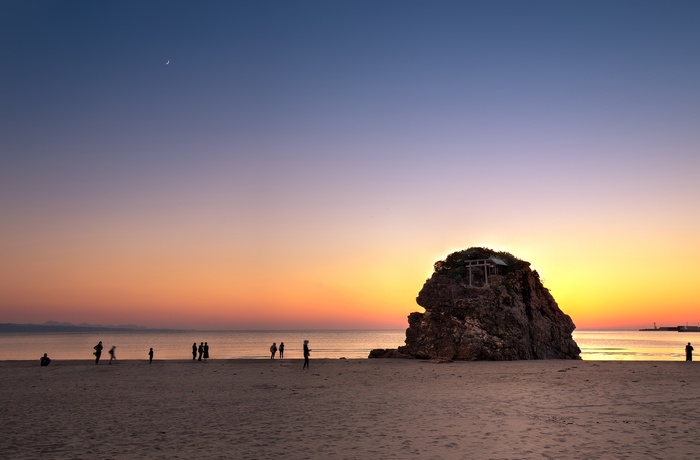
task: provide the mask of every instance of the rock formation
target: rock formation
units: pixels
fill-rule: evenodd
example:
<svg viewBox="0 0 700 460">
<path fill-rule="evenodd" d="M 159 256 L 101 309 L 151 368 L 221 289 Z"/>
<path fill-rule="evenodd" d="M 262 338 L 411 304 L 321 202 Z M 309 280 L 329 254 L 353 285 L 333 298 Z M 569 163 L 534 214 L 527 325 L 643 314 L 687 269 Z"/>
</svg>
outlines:
<svg viewBox="0 0 700 460">
<path fill-rule="evenodd" d="M 444 360 L 509 360 L 532 359 L 580 359 L 580 350 L 571 336 L 575 326 L 570 317 L 561 311 L 548 289 L 543 286 L 537 272 L 530 269 L 530 264 L 504 252 L 496 252 L 486 248 L 471 248 L 450 255 L 443 261 L 436 262 L 434 274 L 424 285 L 417 298 L 417 303 L 425 309 L 425 313 L 414 312 L 409 315 L 405 345 L 396 350 L 372 350 L 369 357 L 394 357 L 409 356 L 414 358 Z"/>
</svg>

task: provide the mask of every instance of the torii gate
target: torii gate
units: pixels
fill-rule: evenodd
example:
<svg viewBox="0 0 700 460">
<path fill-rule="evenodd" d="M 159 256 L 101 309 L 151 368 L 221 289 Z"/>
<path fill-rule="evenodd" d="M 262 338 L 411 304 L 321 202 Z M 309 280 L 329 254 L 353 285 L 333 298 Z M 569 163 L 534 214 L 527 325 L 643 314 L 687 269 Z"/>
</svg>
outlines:
<svg viewBox="0 0 700 460">
<path fill-rule="evenodd" d="M 465 261 L 465 265 L 467 266 L 469 273 L 469 287 L 473 287 L 473 281 L 472 268 L 476 267 L 484 269 L 485 281 L 484 286 L 475 286 L 478 287 L 488 287 L 489 285 L 488 278 L 490 274 L 498 274 L 498 266 L 508 266 L 505 262 L 497 257 L 492 256 L 487 259 L 478 259 Z"/>
</svg>

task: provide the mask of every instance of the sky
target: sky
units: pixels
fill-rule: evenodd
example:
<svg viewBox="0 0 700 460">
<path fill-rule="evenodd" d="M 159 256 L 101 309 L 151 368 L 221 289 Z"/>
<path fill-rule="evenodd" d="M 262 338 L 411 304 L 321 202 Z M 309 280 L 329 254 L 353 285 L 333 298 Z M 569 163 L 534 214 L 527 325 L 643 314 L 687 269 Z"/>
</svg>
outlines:
<svg viewBox="0 0 700 460">
<path fill-rule="evenodd" d="M 0 322 L 39 323 L 46 321 L 211 329 L 301 329 L 406 328 L 408 313 L 424 310 L 414 301 L 436 262 L 453 252 L 475 246 L 505 251 L 531 263 L 558 303 L 580 329 L 670 326 L 700 323 L 700 26 L 700 3 L 693 1 L 282 1 L 123 1 L 119 2 L 6 0 L 0 3 Z"/>
</svg>

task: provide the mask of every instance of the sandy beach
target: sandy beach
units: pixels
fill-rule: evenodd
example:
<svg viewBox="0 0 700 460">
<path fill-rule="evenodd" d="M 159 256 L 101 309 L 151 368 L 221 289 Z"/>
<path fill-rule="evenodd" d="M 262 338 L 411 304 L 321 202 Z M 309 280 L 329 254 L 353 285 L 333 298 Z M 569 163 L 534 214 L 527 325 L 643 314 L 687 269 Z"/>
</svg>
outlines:
<svg viewBox="0 0 700 460">
<path fill-rule="evenodd" d="M 694 363 L 667 362 L 526 361 L 437 363 L 415 360 L 311 360 L 311 371 L 302 371 L 302 360 L 213 360 L 203 364 L 184 361 L 122 361 L 96 366 L 90 361 L 53 362 L 43 369 L 37 362 L 0 361 L 1 397 L 2 404 L 0 459 L 94 459 L 98 458 L 137 459 L 201 458 L 205 459 L 328 458 L 359 459 L 381 458 L 462 459 L 694 459 L 700 457 L 700 413 L 700 366 Z"/>
</svg>

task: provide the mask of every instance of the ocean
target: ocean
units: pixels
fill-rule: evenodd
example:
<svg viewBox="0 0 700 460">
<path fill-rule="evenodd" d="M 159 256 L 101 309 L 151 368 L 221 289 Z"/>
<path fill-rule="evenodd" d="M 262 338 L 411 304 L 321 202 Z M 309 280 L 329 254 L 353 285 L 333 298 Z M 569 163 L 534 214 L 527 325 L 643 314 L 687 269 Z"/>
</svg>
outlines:
<svg viewBox="0 0 700 460">
<path fill-rule="evenodd" d="M 116 359 L 146 359 L 149 348 L 154 347 L 155 360 L 172 360 L 191 359 L 192 343 L 209 342 L 211 359 L 265 359 L 270 357 L 269 348 L 272 343 L 285 342 L 285 359 L 301 359 L 303 341 L 308 339 L 312 358 L 367 358 L 370 350 L 376 348 L 395 348 L 404 344 L 405 329 L 396 330 L 272 331 L 158 331 L 48 333 L 0 333 L 0 360 L 38 360 L 45 352 L 54 360 L 92 359 L 93 348 L 99 340 L 103 342 L 104 348 L 102 359 L 108 358 L 107 350 L 116 345 Z M 681 361 L 685 359 L 684 347 L 687 342 L 700 344 L 700 333 L 686 333 L 659 331 L 598 331 L 576 330 L 573 336 L 582 351 L 581 356 L 583 360 L 622 360 Z"/>
<path fill-rule="evenodd" d="M 573 332 L 573 337 L 582 351 L 581 356 L 583 360 L 646 361 L 685 361 L 685 347 L 688 342 L 700 344 L 700 333 L 668 331 L 590 331 L 582 330 Z M 697 352 L 700 357 L 700 347 Z"/>
<path fill-rule="evenodd" d="M 312 358 L 366 358 L 372 348 L 396 348 L 404 343 L 405 330 L 332 330 L 327 331 L 163 331 L 93 332 L 55 333 L 48 332 L 30 333 L 0 333 L 0 360 L 16 360 L 37 359 L 47 352 L 52 360 L 69 359 L 92 359 L 93 347 L 101 340 L 104 347 L 102 359 L 109 358 L 107 351 L 115 345 L 117 359 L 146 359 L 150 347 L 154 348 L 154 359 L 169 360 L 192 359 L 192 343 L 208 342 L 210 359 L 264 359 L 270 357 L 269 349 L 273 342 L 279 346 L 281 342 L 285 343 L 284 358 L 303 359 L 302 349 L 304 340 L 308 340 Z"/>
</svg>

